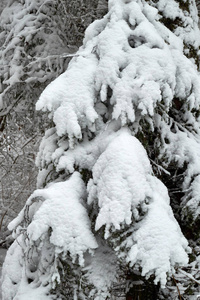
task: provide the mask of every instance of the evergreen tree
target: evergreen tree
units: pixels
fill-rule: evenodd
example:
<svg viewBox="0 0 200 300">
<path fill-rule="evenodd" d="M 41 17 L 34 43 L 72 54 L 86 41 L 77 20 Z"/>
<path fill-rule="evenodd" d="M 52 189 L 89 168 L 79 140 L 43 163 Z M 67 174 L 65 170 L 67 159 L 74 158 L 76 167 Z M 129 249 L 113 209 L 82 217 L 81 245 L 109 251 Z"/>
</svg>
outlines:
<svg viewBox="0 0 200 300">
<path fill-rule="evenodd" d="M 3 300 L 42 299 L 109 299 L 120 292 L 126 294 L 126 299 L 181 299 L 181 293 L 187 300 L 198 293 L 200 258 L 199 254 L 200 243 L 199 217 L 200 209 L 200 79 L 198 69 L 198 56 L 200 41 L 198 25 L 197 9 L 193 0 L 148 0 L 109 0 L 109 10 L 105 17 L 88 26 L 82 46 L 71 61 L 67 70 L 49 85 L 40 96 L 36 106 L 37 110 L 47 111 L 52 122 L 52 128 L 48 129 L 42 141 L 37 159 L 37 165 L 40 169 L 38 177 L 38 188 L 29 198 L 17 218 L 10 223 L 9 229 L 15 231 L 15 241 L 9 249 L 4 265 L 3 274 Z"/>
</svg>

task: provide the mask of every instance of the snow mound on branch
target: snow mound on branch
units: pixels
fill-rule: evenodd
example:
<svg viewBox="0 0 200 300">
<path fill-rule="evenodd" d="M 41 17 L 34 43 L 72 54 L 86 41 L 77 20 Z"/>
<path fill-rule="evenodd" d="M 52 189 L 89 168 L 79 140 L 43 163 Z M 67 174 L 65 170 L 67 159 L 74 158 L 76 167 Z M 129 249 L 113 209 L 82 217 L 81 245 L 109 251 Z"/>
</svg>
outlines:
<svg viewBox="0 0 200 300">
<path fill-rule="evenodd" d="M 22 271 L 21 273 L 22 266 L 22 262 L 23 252 L 22 247 L 19 247 L 19 246 L 15 241 L 10 247 L 5 258 L 4 265 L 3 263 L 2 282 L 2 293 L 3 299 L 6 299 L 8 291 L 10 291 L 10 297 L 9 299 L 13 299 L 19 286 L 19 283 L 22 277 Z M 19 239 L 18 242 L 21 243 L 21 239 Z"/>
<path fill-rule="evenodd" d="M 93 178 L 88 185 L 89 196 L 88 197 L 88 203 L 91 204 L 96 199 L 97 199 L 100 211 L 96 221 L 96 225 L 95 229 L 97 230 L 104 225 L 106 225 L 106 237 L 108 237 L 110 228 L 113 225 L 116 229 L 120 229 L 120 224 L 124 223 L 130 226 L 132 217 L 132 208 L 136 219 L 137 217 L 137 206 L 145 199 L 149 186 L 149 185 L 146 179 L 146 174 L 150 174 L 151 170 L 150 164 L 145 150 L 137 139 L 131 136 L 128 130 L 122 128 L 118 133 L 116 138 L 109 144 L 107 148 L 100 156 L 92 170 Z"/>
<path fill-rule="evenodd" d="M 49 293 L 49 286 L 44 286 L 40 285 L 40 286 L 36 288 L 37 285 L 28 283 L 26 275 L 28 274 L 28 270 L 25 270 L 24 261 L 25 263 L 25 257 L 26 253 L 23 248 L 24 244 L 23 236 L 21 234 L 14 243 L 10 247 L 7 252 L 7 254 L 3 265 L 2 280 L 3 284 L 2 285 L 2 299 L 5 300 L 11 299 L 16 300 L 26 300 L 28 299 L 33 300 L 37 299 L 38 300 L 54 300 Z M 31 258 L 31 262 L 33 262 L 33 258 Z"/>
<path fill-rule="evenodd" d="M 66 259 L 70 255 L 73 264 L 78 260 L 79 266 L 84 266 L 85 260 L 85 254 L 92 254 L 98 246 L 95 238 L 90 229 L 90 222 L 84 203 L 86 192 L 85 185 L 78 172 L 74 172 L 69 179 L 63 182 L 53 183 L 46 188 L 36 190 L 27 201 L 25 206 L 16 219 L 9 224 L 9 229 L 12 230 L 16 229 L 17 238 L 8 251 L 3 268 L 3 283 L 2 288 L 5 295 L 5 299 L 48 299 L 53 299 L 50 293 L 51 288 L 55 288 L 55 284 L 60 282 L 60 275 L 58 269 L 58 258 Z"/>
<path fill-rule="evenodd" d="M 163 0 L 159 0 L 161 1 L 157 1 L 156 6 L 161 14 L 166 18 L 170 18 L 171 20 L 175 20 L 176 18 L 184 22 L 184 26 L 177 26 L 177 27 L 174 31 L 174 33 L 178 36 L 180 36 L 183 41 L 192 45 L 196 48 L 199 46 L 200 41 L 198 23 L 198 14 L 196 6 L 194 2 L 196 1 L 183 1 L 183 5 L 186 4 L 185 9 L 181 9 L 181 2 L 180 4 L 175 0 L 169 0 L 167 1 Z M 187 6 L 188 5 L 189 12 L 188 14 Z"/>
<path fill-rule="evenodd" d="M 127 257 L 126 261 L 133 265 L 140 262 L 142 269 L 142 274 L 148 276 L 155 273 L 155 282 L 160 281 L 163 286 L 166 284 L 166 274 L 173 272 L 175 266 L 187 264 L 188 258 L 186 251 L 188 246 L 187 241 L 182 234 L 178 224 L 173 215 L 169 202 L 169 198 L 166 187 L 157 178 L 153 176 L 150 164 L 145 150 L 139 141 L 134 137 L 130 133 L 127 129 L 121 129 L 118 133 L 116 138 L 110 143 L 105 151 L 100 156 L 93 168 L 93 177 L 88 184 L 88 204 L 97 203 L 99 208 L 95 229 L 98 230 L 105 225 L 105 238 L 112 238 L 112 234 L 129 226 L 129 234 L 132 230 L 132 235 L 125 239 L 125 234 L 121 233 L 125 240 L 116 249 L 117 251 L 121 250 L 120 257 Z M 141 214 L 144 215 L 141 222 Z M 124 254 L 122 248 L 126 249 Z"/>
<path fill-rule="evenodd" d="M 40 240 L 40 243 L 45 238 L 45 234 L 50 230 L 51 232 L 50 237 L 50 241 L 55 247 L 55 253 L 58 254 L 62 253 L 66 254 L 68 250 L 74 262 L 79 255 L 79 261 L 80 265 L 84 265 L 83 253 L 89 250 L 95 249 L 98 246 L 94 237 L 90 229 L 90 222 L 85 208 L 83 203 L 83 199 L 85 196 L 85 186 L 78 172 L 75 172 L 69 179 L 64 182 L 55 183 L 51 185 L 46 189 L 36 190 L 28 200 L 26 206 L 30 205 L 32 199 L 41 198 L 41 196 L 44 200 L 40 207 L 33 213 L 32 211 L 33 218 L 30 224 L 27 228 L 27 235 L 31 242 L 32 243 Z M 9 226 L 10 230 L 14 229 L 22 220 L 23 217 L 21 212 L 18 218 L 11 222 Z M 31 205 L 29 209 L 30 212 Z M 24 213 L 26 208 L 25 206 Z"/>
<path fill-rule="evenodd" d="M 47 87 L 41 95 L 36 106 L 37 111 L 41 109 L 51 111 L 54 113 L 53 119 L 56 125 L 57 132 L 58 136 L 62 136 L 68 134 L 70 142 L 75 137 L 81 139 L 82 137 L 80 123 L 84 129 L 87 125 L 91 131 L 94 131 L 94 122 L 98 116 L 94 108 L 95 91 L 93 87 L 94 85 L 94 74 L 98 60 L 94 54 L 92 54 L 88 57 L 77 56 L 76 63 L 70 65 L 67 72 L 61 75 Z"/>
<path fill-rule="evenodd" d="M 169 205 L 169 199 L 166 188 L 157 178 L 153 177 L 150 182 L 152 189 L 151 201 L 150 202 L 147 213 L 143 220 L 136 224 L 136 228 L 132 235 L 120 246 L 126 246 L 129 250 L 126 260 L 131 266 L 136 263 L 140 263 L 142 268 L 142 276 L 149 276 L 155 273 L 155 281 L 156 285 L 160 281 L 161 285 L 164 287 L 167 281 L 166 274 L 172 275 L 171 274 L 176 266 L 186 265 L 188 262 L 188 257 L 187 253 L 189 250 L 187 241 L 182 234 L 178 224 L 175 219 L 171 208 Z"/>
<path fill-rule="evenodd" d="M 116 132 L 120 127 L 118 122 L 113 121 L 108 124 L 105 131 L 102 131 L 101 134 L 96 136 L 92 141 L 88 142 L 87 140 L 77 145 L 74 149 L 70 149 L 67 151 L 65 151 L 63 155 L 59 157 L 56 152 L 51 156 L 57 159 L 57 171 L 64 170 L 67 172 L 74 172 L 75 166 L 79 165 L 81 169 L 86 169 L 91 170 L 102 152 L 106 149 L 107 145 L 115 138 Z"/>
</svg>

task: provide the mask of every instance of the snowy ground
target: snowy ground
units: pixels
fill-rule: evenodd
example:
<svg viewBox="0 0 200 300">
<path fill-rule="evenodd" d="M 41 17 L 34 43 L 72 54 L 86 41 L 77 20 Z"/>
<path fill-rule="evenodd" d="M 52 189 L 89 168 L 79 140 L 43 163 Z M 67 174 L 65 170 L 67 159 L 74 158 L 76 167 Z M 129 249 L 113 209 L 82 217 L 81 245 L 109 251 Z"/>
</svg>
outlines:
<svg viewBox="0 0 200 300">
<path fill-rule="evenodd" d="M 6 251 L 6 249 L 0 248 L 0 278 L 1 276 L 1 271 L 3 262 L 5 257 Z M 0 288 L 0 300 L 2 299 L 1 294 L 1 285 Z"/>
</svg>

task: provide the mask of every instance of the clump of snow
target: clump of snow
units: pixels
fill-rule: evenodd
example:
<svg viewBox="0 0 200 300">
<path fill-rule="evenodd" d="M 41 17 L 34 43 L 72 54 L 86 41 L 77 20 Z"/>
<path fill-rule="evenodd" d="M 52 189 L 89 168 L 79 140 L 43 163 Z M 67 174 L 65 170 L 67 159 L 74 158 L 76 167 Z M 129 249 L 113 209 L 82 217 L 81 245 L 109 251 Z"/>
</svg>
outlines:
<svg viewBox="0 0 200 300">
<path fill-rule="evenodd" d="M 33 300 L 53 300 L 54 296 L 50 295 L 49 290 L 45 287 L 41 286 L 41 287 L 37 289 L 32 285 L 30 283 L 28 286 L 27 282 L 21 282 L 18 293 L 17 294 L 13 299 L 14 300 L 28 300 L 26 299 Z"/>
<path fill-rule="evenodd" d="M 18 240 L 13 243 L 7 252 L 7 254 L 3 265 L 2 280 L 2 295 L 3 299 L 14 299 L 15 294 L 16 294 L 18 289 L 23 275 L 22 272 L 23 256 L 23 252 L 22 247 L 18 246 L 22 243 L 23 246 L 21 236 Z M 9 291 L 9 295 L 8 297 L 8 293 Z"/>
<path fill-rule="evenodd" d="M 169 131 L 168 127 L 164 121 L 159 118 L 157 118 L 161 120 L 158 121 L 161 130 L 161 136 L 163 140 L 167 139 L 169 143 L 164 143 L 163 147 L 160 150 L 160 157 L 165 157 L 165 161 L 166 167 L 170 163 L 175 161 L 179 166 L 179 167 L 183 167 L 184 163 L 188 164 L 185 172 L 182 186 L 184 192 L 186 190 L 190 187 L 192 179 L 199 174 L 200 164 L 200 143 L 198 137 L 187 131 L 187 129 L 175 122 L 174 132 Z M 194 120 L 195 119 L 191 118 L 191 125 Z M 199 130 L 199 128 L 196 129 Z"/>
<path fill-rule="evenodd" d="M 130 135 L 127 129 L 121 129 L 118 133 L 117 137 L 112 141 L 101 155 L 92 169 L 93 177 L 88 184 L 88 203 L 90 204 L 96 200 L 100 210 L 96 222 L 96 230 L 106 224 L 106 239 L 109 235 L 110 228 L 113 224 L 115 230 L 120 229 L 120 225 L 124 223 L 130 226 L 132 218 L 132 210 L 136 220 L 138 215 L 137 208 L 140 203 L 145 200 L 148 193 L 149 186 L 146 180 L 146 174 L 150 174 L 151 170 L 150 164 L 144 149 L 138 140 Z"/>
<path fill-rule="evenodd" d="M 181 8 L 181 4 L 174 0 L 167 0 L 169 1 L 162 0 L 158 0 L 154 5 L 159 11 L 162 19 L 163 15 L 165 18 L 169 18 L 172 22 L 178 20 L 182 22 L 179 22 L 184 24 L 184 26 L 175 26 L 175 28 L 174 33 L 181 38 L 184 42 L 194 46 L 196 48 L 198 48 L 200 40 L 199 34 L 198 21 L 198 15 L 196 6 L 194 1 L 187 2 L 184 9 Z"/>
<path fill-rule="evenodd" d="M 27 276 L 28 271 L 26 271 L 26 267 L 24 264 L 25 257 L 25 253 L 23 249 L 24 243 L 22 235 L 17 238 L 17 239 L 11 246 L 7 252 L 7 253 L 3 267 L 2 280 L 3 284 L 2 285 L 2 300 L 12 300 L 10 299 L 17 300 L 25 300 L 29 299 L 36 300 L 34 299 L 41 300 L 50 300 L 53 298 L 49 294 L 49 287 L 45 287 L 41 285 L 38 289 L 36 284 L 28 284 L 26 274 Z"/>
<path fill-rule="evenodd" d="M 48 231 L 51 230 L 50 241 L 55 247 L 56 254 L 69 252 L 74 261 L 79 255 L 79 261 L 82 266 L 84 264 L 83 253 L 90 249 L 95 249 L 97 246 L 95 239 L 90 230 L 90 223 L 85 207 L 84 209 L 85 186 L 78 172 L 74 172 L 70 178 L 64 182 L 55 183 L 44 189 L 36 190 L 31 196 L 27 202 L 27 208 L 30 204 L 32 199 L 43 198 L 44 200 L 42 204 L 36 206 L 35 213 L 31 212 L 31 205 L 29 209 L 29 218 L 31 222 L 27 229 L 27 235 L 30 240 L 33 243 L 39 240 L 42 242 L 43 238 Z M 19 215 L 19 220 L 17 219 L 10 223 L 9 228 L 13 230 L 13 224 L 14 226 L 21 221 L 22 215 Z M 26 206 L 23 211 L 26 212 Z"/>
<path fill-rule="evenodd" d="M 177 265 L 187 265 L 188 261 L 187 250 L 189 252 L 188 243 L 181 232 L 180 228 L 173 215 L 172 209 L 169 205 L 169 199 L 166 188 L 159 180 L 154 177 L 151 178 L 152 193 L 150 202 L 147 213 L 143 220 L 136 224 L 136 229 L 133 233 L 121 246 L 125 246 L 129 249 L 127 258 L 125 259 L 132 265 L 139 263 L 142 268 L 142 275 L 148 277 L 155 273 L 155 281 L 156 285 L 159 281 L 164 288 L 167 280 L 166 274 L 171 275 Z"/>
<path fill-rule="evenodd" d="M 10 223 L 9 228 L 12 229 L 16 228 L 19 236 L 8 252 L 3 271 L 3 288 L 6 296 L 9 287 L 16 281 L 15 288 L 10 292 L 9 297 L 23 297 L 25 298 L 30 291 L 31 298 L 37 295 L 42 298 L 38 293 L 43 293 L 42 289 L 38 292 L 33 289 L 37 289 L 36 283 L 39 282 L 49 287 L 45 291 L 49 290 L 55 280 L 59 281 L 59 277 L 57 269 L 57 258 L 60 254 L 63 258 L 69 253 L 73 262 L 78 259 L 80 265 L 84 266 L 84 253 L 88 251 L 92 252 L 98 245 L 95 238 L 90 229 L 90 222 L 84 205 L 85 193 L 85 186 L 78 172 L 74 172 L 72 176 L 64 182 L 55 183 L 44 189 L 35 191 L 28 200 L 24 208 L 16 219 Z M 27 281 L 27 276 L 33 276 L 33 282 L 29 287 Z M 24 219 L 28 222 L 25 237 L 24 234 L 23 223 Z M 42 269 L 50 269 L 48 276 L 43 276 Z M 36 268 L 34 273 L 30 273 L 31 268 Z M 34 264 L 34 255 L 36 255 L 36 261 Z M 15 273 L 12 269 L 15 263 Z"/>
<path fill-rule="evenodd" d="M 118 133 L 118 135 L 109 145 L 99 158 L 93 168 L 93 178 L 88 185 L 88 201 L 96 207 L 97 202 L 99 210 L 94 229 L 98 230 L 105 225 L 105 239 L 112 238 L 112 233 L 124 228 L 128 225 L 129 231 L 133 230 L 132 236 L 128 237 L 115 249 L 120 252 L 119 257 L 126 257 L 126 261 L 132 266 L 136 263 L 140 263 L 143 276 L 149 276 L 155 272 L 155 283 L 160 282 L 163 287 L 166 283 L 166 273 L 171 274 L 174 270 L 175 264 L 182 265 L 187 264 L 188 260 L 187 252 L 188 243 L 182 234 L 178 224 L 173 215 L 172 210 L 169 204 L 169 198 L 166 187 L 157 178 L 153 176 L 150 164 L 145 150 L 139 141 L 134 137 L 130 133 L 127 129 L 121 129 Z M 144 216 L 141 222 L 141 211 Z M 124 247 L 126 250 L 123 254 Z"/>
<path fill-rule="evenodd" d="M 46 110 L 53 111 L 54 115 L 53 119 L 56 125 L 57 132 L 58 136 L 68 134 L 69 138 L 69 142 L 71 142 L 71 146 L 73 146 L 73 137 L 81 139 L 82 135 L 80 124 L 81 122 L 84 129 L 87 125 L 93 132 L 94 128 L 94 123 L 98 116 L 94 108 L 95 91 L 93 87 L 94 79 L 94 73 L 98 61 L 93 53 L 88 57 L 77 56 L 76 60 L 77 64 L 71 64 L 67 72 L 63 74 L 49 85 L 42 94 L 37 103 L 36 108 Z M 81 66 L 82 72 L 79 71 Z"/>
<path fill-rule="evenodd" d="M 36 241 L 44 235 L 44 233 L 51 229 L 50 241 L 55 247 L 55 252 L 58 254 L 62 252 L 67 253 L 68 250 L 74 261 L 79 254 L 79 262 L 82 266 L 84 264 L 83 253 L 90 249 L 95 249 L 97 246 L 95 239 L 90 230 L 90 224 L 86 210 L 81 202 L 85 196 L 85 188 L 84 184 L 81 180 L 80 175 L 76 172 L 74 172 L 70 179 L 65 182 L 61 182 L 50 185 L 47 189 L 36 190 L 31 197 L 40 196 L 44 197 L 45 201 L 35 213 L 32 221 L 27 230 L 27 234 L 31 241 Z"/>
<path fill-rule="evenodd" d="M 83 131 L 87 128 L 94 133 L 98 116 L 94 109 L 96 101 L 107 102 L 108 88 L 112 90 L 110 103 L 113 107 L 112 118 L 116 119 L 120 118 L 123 125 L 132 122 L 136 126 L 141 118 L 148 122 L 149 116 L 153 117 L 156 109 L 163 100 L 165 110 L 169 110 L 175 97 L 187 98 L 188 104 L 193 106 L 193 98 L 195 98 L 195 107 L 199 107 L 200 99 L 200 81 L 193 64 L 183 54 L 183 41 L 161 24 L 156 9 L 139 1 L 130 1 L 126 4 L 122 1 L 110 2 L 110 11 L 104 19 L 93 24 L 87 29 L 83 47 L 77 52 L 77 56 L 72 61 L 68 70 L 55 81 L 43 92 L 37 105 L 37 109 L 49 110 L 53 112 L 58 135 L 62 136 L 68 133 L 71 147 L 73 143 L 73 137 L 81 139 Z M 167 5 L 173 8 L 179 5 L 174 0 Z M 159 9 L 164 12 L 166 8 L 164 4 Z M 179 7 L 178 12 L 172 11 L 178 14 L 182 11 Z"/>
</svg>

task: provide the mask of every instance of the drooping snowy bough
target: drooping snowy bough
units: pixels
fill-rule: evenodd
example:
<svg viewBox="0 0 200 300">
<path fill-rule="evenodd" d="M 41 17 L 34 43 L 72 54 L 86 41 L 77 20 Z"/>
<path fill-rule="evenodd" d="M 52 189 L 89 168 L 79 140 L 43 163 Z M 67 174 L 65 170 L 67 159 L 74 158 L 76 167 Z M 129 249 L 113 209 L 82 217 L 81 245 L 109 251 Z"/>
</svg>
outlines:
<svg viewBox="0 0 200 300">
<path fill-rule="evenodd" d="M 76 54 L 65 73 L 61 75 L 46 88 L 37 103 L 37 110 L 48 111 L 54 126 L 47 131 L 42 141 L 36 163 L 40 169 L 38 177 L 38 188 L 28 200 L 20 214 L 9 226 L 9 230 L 14 230 L 16 239 L 8 252 L 3 271 L 3 300 L 16 299 L 110 299 L 114 284 L 123 283 L 129 277 L 129 283 L 126 288 L 130 295 L 134 282 L 130 283 L 130 278 L 137 276 L 165 288 L 168 279 L 182 266 L 198 268 L 200 260 L 197 254 L 197 243 L 199 236 L 198 221 L 200 210 L 200 123 L 199 115 L 200 103 L 200 79 L 197 66 L 200 37 L 196 7 L 194 1 L 154 0 L 109 0 L 109 13 L 102 19 L 96 21 L 87 28 L 83 45 Z M 157 290 L 155 297 L 140 293 L 140 299 L 155 299 L 160 295 Z M 188 265 L 191 251 L 193 255 L 193 261 Z M 179 288 L 179 293 L 184 293 L 186 288 Z M 188 239 L 194 239 L 189 248 Z M 161 297 L 169 297 L 166 291 Z"/>
</svg>

